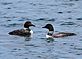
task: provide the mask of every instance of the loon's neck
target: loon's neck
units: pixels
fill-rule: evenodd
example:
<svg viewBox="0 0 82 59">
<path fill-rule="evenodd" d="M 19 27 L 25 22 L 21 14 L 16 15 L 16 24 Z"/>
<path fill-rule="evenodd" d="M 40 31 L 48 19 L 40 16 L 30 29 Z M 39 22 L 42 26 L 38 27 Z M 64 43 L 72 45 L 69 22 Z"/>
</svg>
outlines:
<svg viewBox="0 0 82 59">
<path fill-rule="evenodd" d="M 52 38 L 52 36 L 54 32 L 55 31 L 50 31 L 46 34 L 46 38 Z"/>
<path fill-rule="evenodd" d="M 31 32 L 29 33 L 33 34 L 33 31 L 29 28 L 24 28 L 25 30 Z"/>
<path fill-rule="evenodd" d="M 30 28 L 24 28 L 24 30 L 26 30 L 30 31 Z"/>
<path fill-rule="evenodd" d="M 50 31 L 46 34 L 52 36 L 54 32 L 55 31 Z"/>
</svg>

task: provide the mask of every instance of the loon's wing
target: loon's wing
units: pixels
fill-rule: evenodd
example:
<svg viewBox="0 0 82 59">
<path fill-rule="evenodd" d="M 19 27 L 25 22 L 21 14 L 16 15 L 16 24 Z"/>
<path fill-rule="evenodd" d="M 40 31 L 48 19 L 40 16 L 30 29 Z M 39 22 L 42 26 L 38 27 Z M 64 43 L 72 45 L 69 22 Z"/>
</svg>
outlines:
<svg viewBox="0 0 82 59">
<path fill-rule="evenodd" d="M 13 35 L 24 36 L 30 36 L 32 34 L 28 31 L 23 29 L 19 30 L 15 30 L 11 32 L 10 32 L 7 34 Z"/>
<path fill-rule="evenodd" d="M 59 34 L 63 34 L 65 36 L 70 36 L 77 35 L 75 33 L 65 32 L 59 32 Z"/>
<path fill-rule="evenodd" d="M 69 36 L 77 35 L 74 33 L 64 32 L 60 32 L 55 34 L 52 36 L 56 38 Z"/>
</svg>

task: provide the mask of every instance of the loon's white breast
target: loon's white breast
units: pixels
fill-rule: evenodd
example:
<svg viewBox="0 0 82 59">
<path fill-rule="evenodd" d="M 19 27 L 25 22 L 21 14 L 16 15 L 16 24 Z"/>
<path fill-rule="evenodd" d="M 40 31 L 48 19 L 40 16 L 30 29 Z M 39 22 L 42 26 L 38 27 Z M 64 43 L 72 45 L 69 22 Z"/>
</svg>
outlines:
<svg viewBox="0 0 82 59">
<path fill-rule="evenodd" d="M 46 38 L 52 38 L 54 37 L 46 34 Z"/>
<path fill-rule="evenodd" d="M 33 31 L 31 29 L 30 33 L 33 34 Z"/>
</svg>

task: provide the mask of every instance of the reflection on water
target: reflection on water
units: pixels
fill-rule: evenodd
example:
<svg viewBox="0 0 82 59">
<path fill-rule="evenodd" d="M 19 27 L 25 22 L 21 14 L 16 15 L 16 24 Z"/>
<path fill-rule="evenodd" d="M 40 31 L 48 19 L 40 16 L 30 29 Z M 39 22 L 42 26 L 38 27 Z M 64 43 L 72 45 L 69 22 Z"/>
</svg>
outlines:
<svg viewBox="0 0 82 59">
<path fill-rule="evenodd" d="M 25 37 L 25 41 L 30 41 L 32 38 L 33 37 Z"/>
<path fill-rule="evenodd" d="M 54 38 L 47 38 L 46 40 L 49 44 L 49 42 L 53 42 L 54 40 Z"/>
</svg>

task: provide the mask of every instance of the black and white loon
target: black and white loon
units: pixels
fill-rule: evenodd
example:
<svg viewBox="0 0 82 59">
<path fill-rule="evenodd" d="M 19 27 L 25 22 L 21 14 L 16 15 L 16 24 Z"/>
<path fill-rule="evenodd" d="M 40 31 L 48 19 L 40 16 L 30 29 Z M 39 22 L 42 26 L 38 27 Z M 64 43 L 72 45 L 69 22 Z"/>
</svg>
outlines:
<svg viewBox="0 0 82 59">
<path fill-rule="evenodd" d="M 49 31 L 46 36 L 48 38 L 58 38 L 63 37 L 77 35 L 75 33 L 63 32 L 55 33 L 54 35 L 54 29 L 52 25 L 51 24 L 47 24 L 43 27 L 41 28 L 45 28 L 49 30 Z"/>
<path fill-rule="evenodd" d="M 26 21 L 24 25 L 24 29 L 20 29 L 9 32 L 8 34 L 13 35 L 21 36 L 25 36 L 30 37 L 31 35 L 32 33 L 33 35 L 33 31 L 28 27 L 33 26 L 35 27 L 35 25 L 33 25 L 30 21 Z"/>
</svg>

